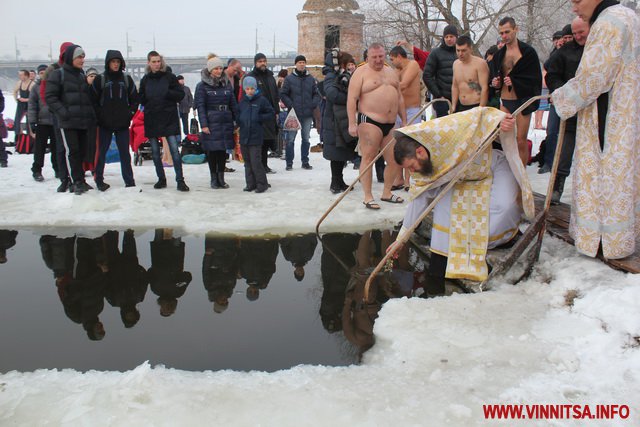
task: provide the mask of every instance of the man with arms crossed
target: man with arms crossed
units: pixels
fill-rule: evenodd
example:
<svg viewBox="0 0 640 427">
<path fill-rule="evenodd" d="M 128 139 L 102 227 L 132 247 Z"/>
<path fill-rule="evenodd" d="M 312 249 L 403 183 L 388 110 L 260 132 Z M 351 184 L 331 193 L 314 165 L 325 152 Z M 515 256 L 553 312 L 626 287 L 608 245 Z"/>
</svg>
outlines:
<svg viewBox="0 0 640 427">
<path fill-rule="evenodd" d="M 401 116 L 402 127 L 406 122 L 406 113 L 404 103 L 400 89 L 400 84 L 397 74 L 390 68 L 385 66 L 385 47 L 377 42 L 369 46 L 367 64 L 356 69 L 350 81 L 348 93 L 347 108 L 349 120 L 349 134 L 359 138 L 359 148 L 362 158 L 363 165 L 368 165 L 375 157 L 392 139 L 390 132 L 394 128 L 397 114 Z M 384 156 L 387 163 L 385 170 L 384 188 L 380 200 L 392 203 L 403 203 L 403 199 L 391 193 L 391 188 L 394 178 L 398 175 L 399 167 L 393 159 L 393 152 L 392 148 L 385 151 Z M 376 210 L 381 208 L 375 201 L 372 192 L 372 174 L 370 170 L 361 178 L 365 199 L 363 203 L 367 208 Z"/>
<path fill-rule="evenodd" d="M 517 39 L 518 28 L 513 18 L 505 17 L 499 23 L 499 33 L 504 45 L 495 55 L 491 64 L 491 86 L 500 91 L 501 109 L 506 112 L 512 113 L 531 97 L 540 95 L 542 87 L 542 76 L 538 56 L 534 48 Z M 517 131 L 516 135 L 520 156 L 525 166 L 529 156 L 527 138 L 531 113 L 538 109 L 539 101 L 535 101 L 527 107 L 516 119 Z"/>
<path fill-rule="evenodd" d="M 472 52 L 472 40 L 467 36 L 460 36 L 456 42 L 456 51 L 458 58 L 453 65 L 452 102 L 453 112 L 462 112 L 478 106 L 486 106 L 488 101 L 489 85 L 489 69 L 486 61 L 481 58 L 474 56 Z"/>
</svg>

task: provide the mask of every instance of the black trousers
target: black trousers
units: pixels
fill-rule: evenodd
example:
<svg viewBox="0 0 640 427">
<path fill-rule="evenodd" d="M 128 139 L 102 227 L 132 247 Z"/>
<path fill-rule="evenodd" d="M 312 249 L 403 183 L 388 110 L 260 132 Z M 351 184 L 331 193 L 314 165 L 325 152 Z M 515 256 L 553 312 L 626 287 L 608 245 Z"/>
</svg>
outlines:
<svg viewBox="0 0 640 427">
<path fill-rule="evenodd" d="M 214 174 L 219 173 L 223 173 L 225 169 L 225 165 L 227 156 L 226 151 L 221 151 L 207 151 L 207 156 L 208 164 L 211 176 L 213 179 Z"/>
<path fill-rule="evenodd" d="M 262 148 L 265 145 L 241 145 L 241 152 L 244 160 L 245 174 L 245 179 L 247 187 L 250 189 L 266 190 L 268 186 L 266 174 L 262 160 Z"/>
<path fill-rule="evenodd" d="M 53 125 L 38 125 L 36 129 L 36 135 L 34 147 L 34 159 L 31 170 L 35 173 L 40 173 L 43 167 L 47 141 L 51 142 L 50 155 L 52 167 L 57 176 L 58 174 L 57 143 L 55 131 Z"/>
<path fill-rule="evenodd" d="M 75 183 L 84 181 L 84 170 L 82 164 L 88 141 L 88 131 L 85 129 L 68 129 L 60 128 L 61 142 L 64 149 L 66 164 L 69 171 L 72 183 Z"/>
<path fill-rule="evenodd" d="M 569 176 L 572 163 L 573 154 L 574 152 L 576 135 L 575 130 L 571 131 L 565 131 L 562 149 L 559 162 L 558 171 L 558 175 L 566 177 Z"/>
</svg>

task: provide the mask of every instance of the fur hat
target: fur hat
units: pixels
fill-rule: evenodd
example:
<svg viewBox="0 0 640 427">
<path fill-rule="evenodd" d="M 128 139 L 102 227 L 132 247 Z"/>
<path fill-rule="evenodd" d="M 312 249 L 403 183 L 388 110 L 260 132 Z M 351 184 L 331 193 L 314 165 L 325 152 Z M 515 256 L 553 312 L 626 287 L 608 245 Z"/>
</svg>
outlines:
<svg viewBox="0 0 640 427">
<path fill-rule="evenodd" d="M 456 26 L 454 25 L 448 25 L 444 28 L 443 33 L 443 37 L 449 35 L 453 35 L 456 37 L 458 37 L 458 31 Z"/>
<path fill-rule="evenodd" d="M 222 60 L 217 56 L 213 54 L 208 55 L 207 65 L 207 69 L 210 73 L 213 69 L 220 67 L 220 68 L 224 68 L 224 64 Z"/>
</svg>

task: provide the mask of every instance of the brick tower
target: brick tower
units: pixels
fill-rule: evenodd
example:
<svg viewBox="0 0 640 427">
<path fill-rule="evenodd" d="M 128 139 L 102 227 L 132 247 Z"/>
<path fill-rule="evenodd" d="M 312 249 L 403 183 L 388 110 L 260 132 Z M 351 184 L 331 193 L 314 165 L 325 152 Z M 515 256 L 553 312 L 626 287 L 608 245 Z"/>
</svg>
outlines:
<svg viewBox="0 0 640 427">
<path fill-rule="evenodd" d="M 364 15 L 356 12 L 360 8 L 356 0 L 306 0 L 302 12 L 297 15 L 298 23 L 298 53 L 305 55 L 309 64 L 322 65 L 327 51 L 332 48 L 337 47 L 353 55 L 356 60 L 361 60 L 364 48 L 363 33 Z"/>
</svg>

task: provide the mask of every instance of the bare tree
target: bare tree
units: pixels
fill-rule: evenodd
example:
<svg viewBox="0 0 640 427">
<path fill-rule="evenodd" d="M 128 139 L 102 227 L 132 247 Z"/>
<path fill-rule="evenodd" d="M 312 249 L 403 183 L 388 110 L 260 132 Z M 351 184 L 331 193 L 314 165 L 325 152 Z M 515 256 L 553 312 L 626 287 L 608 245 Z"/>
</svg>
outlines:
<svg viewBox="0 0 640 427">
<path fill-rule="evenodd" d="M 560 29 L 572 19 L 570 11 L 569 0 L 388 0 L 360 0 L 361 8 L 366 17 L 365 33 L 365 41 L 380 41 L 391 47 L 397 40 L 403 39 L 424 50 L 429 51 L 440 43 L 444 26 L 452 24 L 458 28 L 459 34 L 467 34 L 473 39 L 478 49 L 485 49 L 494 44 L 497 37 L 497 22 L 505 16 L 515 17 L 521 31 L 520 38 L 534 45 L 544 58 L 550 49 L 550 41 L 552 33 Z"/>
</svg>

